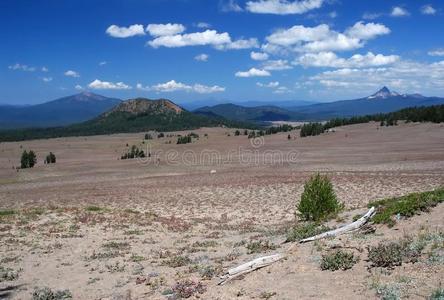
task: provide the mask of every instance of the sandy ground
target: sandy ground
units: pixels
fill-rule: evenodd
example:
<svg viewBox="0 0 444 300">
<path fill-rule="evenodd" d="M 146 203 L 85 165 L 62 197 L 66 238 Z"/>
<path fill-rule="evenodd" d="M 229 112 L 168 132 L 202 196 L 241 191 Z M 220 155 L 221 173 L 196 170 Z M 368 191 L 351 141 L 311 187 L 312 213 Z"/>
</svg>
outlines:
<svg viewBox="0 0 444 300">
<path fill-rule="evenodd" d="M 176 145 L 177 135 L 189 132 L 172 133 L 172 137 L 142 141 L 144 133 L 56 139 L 0 144 L 0 210 L 14 209 L 15 214 L 0 217 L 0 266 L 15 271 L 18 279 L 0 282 L 0 298 L 31 299 L 34 288 L 50 287 L 55 290 L 70 289 L 74 299 L 166 299 L 177 281 L 190 279 L 201 282 L 207 291 L 197 296 L 204 299 L 353 299 L 376 298 L 375 281 L 401 286 L 402 296 L 423 299 L 444 280 L 443 264 L 431 265 L 425 262 L 403 265 L 391 271 L 368 269 L 366 245 L 399 237 L 406 233 L 414 235 L 425 230 L 443 230 L 444 205 L 437 206 L 431 213 L 400 221 L 394 229 L 379 225 L 375 234 L 364 238 L 353 235 L 342 237 L 339 242 L 362 249 L 360 262 L 348 271 L 321 271 L 319 265 L 320 255 L 330 248 L 332 241 L 302 245 L 286 260 L 223 286 L 217 286 L 217 275 L 228 268 L 254 257 L 285 249 L 280 244 L 285 238 L 285 230 L 295 222 L 294 212 L 306 179 L 318 170 L 331 178 L 338 196 L 346 208 L 341 221 L 348 221 L 372 200 L 432 189 L 444 185 L 444 126 L 437 124 L 403 124 L 399 126 L 379 128 L 376 123 L 342 127 L 333 133 L 301 139 L 294 130 L 289 141 L 286 132 L 249 141 L 246 136 L 234 136 L 234 129 L 206 128 L 194 131 L 201 136 L 191 144 Z M 32 149 L 38 154 L 38 165 L 32 169 L 16 171 L 23 149 Z M 120 156 L 134 143 L 152 156 L 145 159 L 120 160 Z M 245 245 L 255 240 L 269 240 L 278 249 L 249 254 Z M 43 159 L 50 150 L 57 155 L 57 164 L 44 166 Z"/>
</svg>

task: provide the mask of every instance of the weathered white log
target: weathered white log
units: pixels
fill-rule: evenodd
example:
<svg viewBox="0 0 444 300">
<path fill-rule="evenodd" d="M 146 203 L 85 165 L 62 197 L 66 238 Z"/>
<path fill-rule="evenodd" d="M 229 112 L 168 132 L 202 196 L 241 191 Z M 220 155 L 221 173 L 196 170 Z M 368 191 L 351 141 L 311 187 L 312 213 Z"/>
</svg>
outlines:
<svg viewBox="0 0 444 300">
<path fill-rule="evenodd" d="M 230 280 L 231 280 L 242 275 L 263 267 L 267 266 L 284 258 L 285 255 L 277 253 L 279 254 L 275 254 L 268 256 L 260 257 L 231 269 L 229 269 L 227 273 L 221 276 L 222 281 L 218 285 L 222 285 Z"/>
<path fill-rule="evenodd" d="M 334 237 L 345 233 L 352 232 L 357 230 L 361 227 L 368 222 L 369 219 L 373 216 L 375 212 L 375 208 L 373 206 L 368 212 L 356 221 L 347 225 L 341 227 L 334 230 L 329 231 L 304 239 L 303 239 L 298 242 L 303 243 L 313 241 L 329 237 Z"/>
</svg>

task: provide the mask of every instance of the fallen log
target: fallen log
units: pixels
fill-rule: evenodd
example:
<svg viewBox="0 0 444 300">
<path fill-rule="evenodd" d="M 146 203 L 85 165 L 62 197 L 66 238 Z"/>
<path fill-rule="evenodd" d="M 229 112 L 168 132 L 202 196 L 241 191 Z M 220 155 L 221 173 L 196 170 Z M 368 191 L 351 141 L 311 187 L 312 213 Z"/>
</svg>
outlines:
<svg viewBox="0 0 444 300">
<path fill-rule="evenodd" d="M 261 268 L 265 267 L 285 258 L 286 254 L 277 253 L 272 255 L 260 257 L 246 263 L 240 265 L 234 268 L 229 269 L 225 274 L 220 277 L 221 281 L 217 284 L 222 285 L 233 279 Z M 334 237 L 345 233 L 352 232 L 357 230 L 367 223 L 370 219 L 375 213 L 375 209 L 373 206 L 368 212 L 355 222 L 349 224 L 339 228 L 311 237 L 299 241 L 299 243 L 303 243 L 317 240 L 328 237 Z M 291 252 L 294 248 L 296 244 L 293 244 L 287 249 L 286 253 Z"/>
<path fill-rule="evenodd" d="M 268 256 L 260 257 L 231 269 L 229 269 L 227 273 L 221 277 L 222 281 L 218 285 L 222 285 L 230 280 L 257 269 L 267 266 L 284 258 L 286 256 L 282 254 L 275 254 Z"/>
<path fill-rule="evenodd" d="M 329 231 L 304 239 L 300 240 L 299 243 L 303 243 L 317 240 L 329 237 L 333 237 L 346 233 L 352 232 L 357 230 L 361 227 L 368 222 L 369 219 L 373 216 L 375 212 L 375 208 L 373 206 L 368 212 L 356 221 L 347 225 L 341 227 L 334 230 Z"/>
</svg>

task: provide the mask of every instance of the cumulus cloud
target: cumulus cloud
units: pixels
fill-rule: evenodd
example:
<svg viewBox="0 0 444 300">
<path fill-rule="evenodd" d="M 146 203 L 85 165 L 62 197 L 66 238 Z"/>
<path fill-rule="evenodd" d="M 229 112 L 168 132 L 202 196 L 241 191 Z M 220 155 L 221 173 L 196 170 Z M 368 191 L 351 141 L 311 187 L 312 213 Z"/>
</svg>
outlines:
<svg viewBox="0 0 444 300">
<path fill-rule="evenodd" d="M 50 70 L 46 67 L 44 65 L 41 69 L 42 72 L 47 72 Z"/>
<path fill-rule="evenodd" d="M 112 25 L 107 28 L 106 32 L 109 36 L 117 38 L 126 38 L 141 35 L 145 35 L 145 33 L 144 26 L 139 24 L 135 24 L 128 27 L 120 27 L 116 25 Z"/>
<path fill-rule="evenodd" d="M 251 60 L 252 59 L 257 61 L 261 61 L 266 60 L 270 57 L 269 56 L 267 53 L 258 52 L 254 52 L 254 51 L 250 53 Z"/>
<path fill-rule="evenodd" d="M 71 70 L 69 70 L 64 73 L 65 76 L 77 78 L 81 76 L 80 75 L 78 72 Z"/>
<path fill-rule="evenodd" d="M 176 80 L 171 80 L 164 83 L 157 84 L 150 87 L 144 87 L 140 84 L 136 84 L 138 89 L 151 90 L 159 92 L 174 92 L 178 91 L 195 92 L 201 94 L 207 94 L 219 92 L 224 92 L 225 88 L 217 85 L 211 86 L 207 86 L 202 84 L 198 84 L 190 85 L 174 81 Z"/>
<path fill-rule="evenodd" d="M 16 63 L 16 64 L 8 66 L 8 69 L 13 70 L 18 70 L 30 72 L 34 72 L 36 69 L 35 67 L 31 67 L 27 65 Z"/>
<path fill-rule="evenodd" d="M 194 57 L 194 59 L 198 61 L 207 62 L 209 58 L 209 55 L 202 53 L 204 54 L 200 54 Z"/>
<path fill-rule="evenodd" d="M 391 16 L 396 17 L 398 17 L 409 16 L 410 14 L 405 8 L 398 6 L 394 6 L 396 7 L 393 7 L 391 12 Z"/>
<path fill-rule="evenodd" d="M 243 78 L 250 77 L 264 77 L 272 75 L 267 70 L 252 68 L 250 70 L 246 71 L 239 71 L 235 73 L 235 76 L 238 77 L 245 77 Z"/>
<path fill-rule="evenodd" d="M 166 36 L 178 34 L 184 32 L 186 28 L 181 24 L 176 24 L 168 23 L 166 24 L 149 24 L 146 29 L 147 32 L 152 36 L 157 37 L 162 36 Z"/>
<path fill-rule="evenodd" d="M 107 61 L 101 61 L 103 62 L 99 62 L 99 66 L 105 66 L 107 63 Z"/>
<path fill-rule="evenodd" d="M 308 11 L 319 8 L 321 7 L 324 1 L 322 0 L 299 0 L 295 1 L 281 0 L 260 0 L 256 1 L 248 1 L 246 4 L 246 10 L 253 13 L 264 14 L 276 14 L 280 15 L 297 14 L 302 14 Z"/>
<path fill-rule="evenodd" d="M 296 25 L 290 28 L 277 30 L 270 35 L 266 37 L 268 43 L 262 46 L 262 49 L 267 52 L 274 52 L 282 50 L 283 47 L 294 51 L 305 52 L 340 51 L 352 50 L 363 47 L 366 41 L 373 38 L 390 33 L 390 29 L 383 24 L 358 22 L 349 28 L 342 33 L 331 30 L 328 25 L 323 24 L 313 27 L 306 27 L 302 25 Z"/>
<path fill-rule="evenodd" d="M 392 64 L 399 60 L 399 56 L 395 55 L 391 55 L 385 56 L 381 54 L 373 54 L 371 51 L 364 55 L 356 54 L 347 59 L 342 58 L 338 57 L 335 53 L 331 52 L 322 52 L 318 53 L 308 53 L 301 56 L 295 60 L 294 64 L 301 65 L 305 67 L 322 67 L 345 68 L 356 68 L 369 67 L 382 66 Z"/>
<path fill-rule="evenodd" d="M 113 82 L 102 81 L 98 79 L 93 80 L 88 86 L 89 88 L 93 89 L 104 90 L 108 89 L 115 90 L 126 90 L 131 89 L 131 86 L 128 85 L 122 82 L 113 83 Z"/>
<path fill-rule="evenodd" d="M 45 82 L 50 82 L 54 79 L 51 77 L 44 77 L 41 79 Z"/>
<path fill-rule="evenodd" d="M 204 30 L 206 31 L 191 33 L 160 36 L 149 42 L 147 44 L 154 48 L 164 47 L 173 48 L 191 46 L 202 46 L 209 45 L 214 47 L 219 50 L 244 49 L 254 48 L 260 46 L 256 38 L 245 39 L 240 39 L 233 42 L 228 32 L 219 33 L 215 30 Z"/>
<path fill-rule="evenodd" d="M 75 88 L 77 90 L 83 90 L 83 87 L 80 85 L 76 85 Z"/>
<path fill-rule="evenodd" d="M 351 37 L 354 37 L 363 40 L 368 40 L 376 37 L 380 35 L 385 35 L 390 33 L 390 29 L 385 26 L 385 25 L 377 23 L 369 23 L 365 24 L 361 21 L 356 23 L 351 27 L 346 30 L 346 34 Z"/>
<path fill-rule="evenodd" d="M 275 88 L 279 86 L 281 84 L 277 81 L 273 81 L 275 82 L 264 83 L 258 82 L 255 84 L 260 87 L 273 88 Z"/>
<path fill-rule="evenodd" d="M 165 47 L 172 48 L 177 47 L 194 46 L 213 45 L 213 46 L 225 44 L 230 43 L 231 39 L 228 33 L 219 33 L 214 30 L 207 30 L 203 32 L 190 33 L 186 34 L 179 34 L 168 36 L 162 36 L 158 37 L 153 40 L 147 43 L 154 48 Z"/>
<path fill-rule="evenodd" d="M 428 55 L 433 56 L 444 56 L 444 48 L 440 49 L 433 50 L 428 52 Z"/>
<path fill-rule="evenodd" d="M 421 7 L 421 13 L 425 15 L 435 15 L 437 11 L 436 10 L 436 9 L 431 6 L 433 5 L 425 5 Z"/>
<path fill-rule="evenodd" d="M 289 65 L 287 60 L 283 60 L 279 59 L 281 60 L 270 60 L 263 63 L 263 69 L 269 71 L 276 71 L 292 69 L 292 66 Z"/>
<path fill-rule="evenodd" d="M 332 88 L 337 87 L 358 88 L 370 91 L 385 85 L 404 91 L 414 90 L 433 91 L 444 92 L 444 61 L 432 63 L 422 63 L 407 61 L 400 61 L 389 67 L 355 68 L 343 68 L 335 70 L 323 72 L 310 78 L 309 83 L 317 82 L 326 87 Z"/>
</svg>

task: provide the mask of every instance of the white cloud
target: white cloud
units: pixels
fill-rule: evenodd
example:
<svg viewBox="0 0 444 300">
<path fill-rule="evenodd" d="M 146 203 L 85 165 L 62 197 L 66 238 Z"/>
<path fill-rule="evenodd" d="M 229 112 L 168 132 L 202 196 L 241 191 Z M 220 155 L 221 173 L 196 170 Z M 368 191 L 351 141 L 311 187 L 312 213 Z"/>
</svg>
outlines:
<svg viewBox="0 0 444 300">
<path fill-rule="evenodd" d="M 131 89 L 131 86 L 128 85 L 122 82 L 113 83 L 113 82 L 102 81 L 97 79 L 93 80 L 88 86 L 89 88 L 96 89 L 101 89 L 106 90 L 104 89 L 119 90 L 126 90 Z"/>
<path fill-rule="evenodd" d="M 331 52 L 322 52 L 318 53 L 308 53 L 301 56 L 295 60 L 294 64 L 301 65 L 305 67 L 322 67 L 345 68 L 356 68 L 371 67 L 387 65 L 392 64 L 399 61 L 399 56 L 395 55 L 391 55 L 385 56 L 381 54 L 373 54 L 371 51 L 364 55 L 356 54 L 347 59 L 342 58 L 338 57 L 335 53 Z"/>
<path fill-rule="evenodd" d="M 263 69 L 269 71 L 276 71 L 292 69 L 292 66 L 289 65 L 287 60 L 270 60 L 263 63 Z"/>
<path fill-rule="evenodd" d="M 257 82 L 256 85 L 260 87 L 272 88 L 276 88 L 281 84 L 277 81 L 273 81 L 275 82 L 270 82 L 265 84 L 263 83 Z"/>
<path fill-rule="evenodd" d="M 261 69 L 251 68 L 250 70 L 246 71 L 239 71 L 235 73 L 235 76 L 238 77 L 245 77 L 243 78 L 250 77 L 264 77 L 272 75 L 268 71 Z"/>
<path fill-rule="evenodd" d="M 126 38 L 134 36 L 142 35 L 146 35 L 145 34 L 144 26 L 139 24 L 135 24 L 128 27 L 120 27 L 116 25 L 112 25 L 107 28 L 106 33 L 112 37 L 119 38 Z"/>
<path fill-rule="evenodd" d="M 43 66 L 41 69 L 42 72 L 48 72 L 49 71 L 47 67 Z"/>
<path fill-rule="evenodd" d="M 396 17 L 401 17 L 410 15 L 410 14 L 405 8 L 398 6 L 394 6 L 391 12 L 391 16 Z"/>
<path fill-rule="evenodd" d="M 76 85 L 75 88 L 77 90 L 83 90 L 83 87 L 80 85 Z"/>
<path fill-rule="evenodd" d="M 80 75 L 78 72 L 71 70 L 69 70 L 65 72 L 64 75 L 69 77 L 73 77 L 77 78 L 81 76 Z"/>
<path fill-rule="evenodd" d="M 295 1 L 281 0 L 260 0 L 256 1 L 248 1 L 246 4 L 246 10 L 253 13 L 266 14 L 277 14 L 281 15 L 294 14 L 302 14 L 308 11 L 319 8 L 321 7 L 324 1 L 322 0 L 299 0 Z"/>
<path fill-rule="evenodd" d="M 195 26 L 199 28 L 204 29 L 211 28 L 211 24 L 204 22 L 200 22 L 195 25 Z"/>
<path fill-rule="evenodd" d="M 154 48 L 163 47 L 173 48 L 176 47 L 194 46 L 213 45 L 220 45 L 224 44 L 231 43 L 231 39 L 228 33 L 219 33 L 214 30 L 205 30 L 207 31 L 185 34 L 179 34 L 168 36 L 162 36 L 158 37 L 153 40 L 147 43 Z"/>
<path fill-rule="evenodd" d="M 421 7 L 421 13 L 425 15 L 435 15 L 437 11 L 436 10 L 436 9 L 431 6 L 433 5 L 425 5 Z"/>
<path fill-rule="evenodd" d="M 428 52 L 428 55 L 433 56 L 444 56 L 444 48 L 440 49 L 433 50 Z"/>
<path fill-rule="evenodd" d="M 140 84 L 136 84 L 138 89 L 147 90 L 151 90 L 159 92 L 174 92 L 178 91 L 195 92 L 201 94 L 207 94 L 219 92 L 224 92 L 226 88 L 216 85 L 212 86 L 208 86 L 201 84 L 188 85 L 180 82 L 176 82 L 175 80 L 170 80 L 170 81 L 163 83 L 158 84 L 151 87 L 144 87 Z"/>
<path fill-rule="evenodd" d="M 236 0 L 224 0 L 221 3 L 220 7 L 223 12 L 239 12 L 243 11 L 243 10 L 237 2 Z"/>
<path fill-rule="evenodd" d="M 18 70 L 30 72 L 34 72 L 36 69 L 35 67 L 31 67 L 29 66 L 17 63 L 16 64 L 8 66 L 8 69 L 13 70 Z"/>
<path fill-rule="evenodd" d="M 168 23 L 166 24 L 149 24 L 146 29 L 147 32 L 152 36 L 156 37 L 163 36 L 167 36 L 179 34 L 185 31 L 186 27 L 181 24 L 174 24 Z"/>
<path fill-rule="evenodd" d="M 269 56 L 267 53 L 258 52 L 254 52 L 254 51 L 250 53 L 251 60 L 252 59 L 257 61 L 261 61 L 266 60 L 270 57 Z"/>
<path fill-rule="evenodd" d="M 352 50 L 363 47 L 366 41 L 373 38 L 390 33 L 390 29 L 383 24 L 358 22 L 343 33 L 332 31 L 328 25 L 323 24 L 313 27 L 306 27 L 301 25 L 297 25 L 287 29 L 281 29 L 277 30 L 270 35 L 266 37 L 268 43 L 262 46 L 263 50 L 271 53 L 281 51 L 284 49 L 301 52 L 343 51 Z"/>
<path fill-rule="evenodd" d="M 380 35 L 385 35 L 390 33 L 390 29 L 385 26 L 385 25 L 377 23 L 369 23 L 365 24 L 361 21 L 356 23 L 351 27 L 346 30 L 346 33 L 348 36 L 364 40 L 367 40 L 372 39 Z"/>
<path fill-rule="evenodd" d="M 255 48 L 259 47 L 258 39 L 254 38 L 249 38 L 251 39 L 241 39 L 228 43 L 220 45 L 216 45 L 215 48 L 219 50 L 237 50 Z"/>
<path fill-rule="evenodd" d="M 403 91 L 417 91 L 422 90 L 428 93 L 433 92 L 444 92 L 444 59 L 443 61 L 432 63 L 422 63 L 407 61 L 400 61 L 391 66 L 387 67 L 363 68 L 364 69 L 352 68 L 344 68 L 331 71 L 326 71 L 310 78 L 311 83 L 317 82 L 326 87 L 332 88 L 337 87 L 358 88 L 364 91 L 371 91 L 385 85 Z"/>
<path fill-rule="evenodd" d="M 240 39 L 233 42 L 228 32 L 219 33 L 215 30 L 204 30 L 206 31 L 191 33 L 160 36 L 149 42 L 147 44 L 154 48 L 165 47 L 172 48 L 190 46 L 201 46 L 210 45 L 219 50 L 231 50 L 246 49 L 260 46 L 256 38 L 245 39 Z"/>
<path fill-rule="evenodd" d="M 198 93 L 203 94 L 205 94 L 218 92 L 222 92 L 226 90 L 224 89 L 226 88 L 215 85 L 216 86 L 207 86 L 199 84 L 195 84 L 192 89 Z"/>
<path fill-rule="evenodd" d="M 49 82 L 53 80 L 53 78 L 51 77 L 44 77 L 41 79 L 45 82 Z"/>
<path fill-rule="evenodd" d="M 101 61 L 103 62 L 99 62 L 99 66 L 103 66 L 107 64 L 107 61 Z"/>
<path fill-rule="evenodd" d="M 202 53 L 204 54 L 200 54 L 194 57 L 194 59 L 198 61 L 207 62 L 209 58 L 209 55 Z"/>
</svg>

